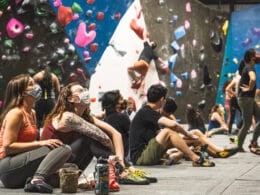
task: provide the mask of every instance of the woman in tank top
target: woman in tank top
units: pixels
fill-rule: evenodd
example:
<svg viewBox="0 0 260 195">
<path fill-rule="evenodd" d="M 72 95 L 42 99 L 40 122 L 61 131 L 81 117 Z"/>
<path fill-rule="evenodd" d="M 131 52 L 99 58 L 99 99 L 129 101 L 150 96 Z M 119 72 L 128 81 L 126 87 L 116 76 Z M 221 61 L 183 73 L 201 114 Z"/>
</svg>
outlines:
<svg viewBox="0 0 260 195">
<path fill-rule="evenodd" d="M 0 135 L 0 178 L 4 186 L 8 188 L 17 188 L 24 187 L 25 192 L 29 192 L 52 193 L 52 185 L 47 184 L 47 180 L 71 157 L 71 147 L 64 145 L 59 139 L 52 139 L 41 141 L 36 141 L 37 135 L 38 133 L 37 128 L 35 111 L 33 109 L 33 105 L 41 96 L 41 89 L 37 84 L 36 86 L 33 79 L 28 75 L 23 74 L 17 76 L 10 80 L 6 88 L 3 111 L 0 117 L 0 124 L 1 128 Z"/>
</svg>

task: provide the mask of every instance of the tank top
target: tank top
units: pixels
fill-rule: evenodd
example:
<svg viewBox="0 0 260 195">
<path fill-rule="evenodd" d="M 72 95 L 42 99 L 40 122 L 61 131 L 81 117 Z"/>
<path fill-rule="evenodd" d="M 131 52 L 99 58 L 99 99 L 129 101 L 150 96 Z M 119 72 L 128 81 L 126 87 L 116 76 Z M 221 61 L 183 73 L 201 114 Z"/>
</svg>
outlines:
<svg viewBox="0 0 260 195">
<path fill-rule="evenodd" d="M 208 129 L 209 130 L 213 129 L 214 128 L 219 128 L 220 127 L 220 123 L 216 120 L 209 120 Z"/>
<path fill-rule="evenodd" d="M 36 140 L 37 138 L 38 132 L 36 124 L 36 120 L 35 115 L 33 119 L 34 124 L 31 124 L 30 120 L 29 120 L 27 115 L 23 108 L 22 110 L 23 114 L 23 124 L 20 130 L 19 131 L 16 142 L 32 142 Z M 3 126 L 1 127 L 0 136 L 0 159 L 4 158 L 6 155 L 5 151 L 3 147 L 3 139 L 5 130 L 5 126 Z"/>
<path fill-rule="evenodd" d="M 71 144 L 80 137 L 80 135 L 79 133 L 75 131 L 65 132 L 57 131 L 53 126 L 51 122 L 47 122 L 44 126 L 42 134 L 40 139 L 42 140 L 53 139 L 57 139 L 61 140 L 64 144 L 70 145 Z"/>
<path fill-rule="evenodd" d="M 46 99 L 44 100 L 51 99 L 55 99 L 55 93 L 53 84 L 52 79 L 52 74 L 50 74 L 50 78 L 49 78 L 50 80 L 48 81 L 50 85 L 51 86 L 46 86 L 45 82 L 43 81 L 48 78 L 43 78 L 43 79 L 37 82 L 40 86 L 42 90 L 42 95 L 41 99 Z"/>
</svg>

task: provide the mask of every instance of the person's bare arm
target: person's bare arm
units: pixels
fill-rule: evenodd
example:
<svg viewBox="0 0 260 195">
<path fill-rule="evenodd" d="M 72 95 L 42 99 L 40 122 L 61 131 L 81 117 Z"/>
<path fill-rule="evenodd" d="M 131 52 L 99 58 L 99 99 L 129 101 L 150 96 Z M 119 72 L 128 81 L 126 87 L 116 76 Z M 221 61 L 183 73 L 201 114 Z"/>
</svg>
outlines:
<svg viewBox="0 0 260 195">
<path fill-rule="evenodd" d="M 163 116 L 164 117 L 161 117 L 158 121 L 158 123 L 173 130 L 174 131 L 175 131 L 182 134 L 188 138 L 193 139 L 198 139 L 198 137 L 192 134 L 188 131 L 183 128 L 180 124 L 173 120 L 169 119 L 168 118 Z"/>
<path fill-rule="evenodd" d="M 56 96 L 59 94 L 60 90 L 60 83 L 58 77 L 54 74 L 52 72 L 52 79 L 54 86 L 56 94 Z"/>
<path fill-rule="evenodd" d="M 105 133 L 99 128 L 95 125 L 88 122 L 79 116 L 71 112 L 67 112 L 63 113 L 61 121 L 59 123 L 59 128 L 64 129 L 64 127 L 70 131 L 76 131 L 93 139 L 97 141 L 103 145 L 113 150 L 113 145 L 111 140 L 106 133 Z"/>
<path fill-rule="evenodd" d="M 221 126 L 222 127 L 226 129 L 227 131 L 228 129 L 228 127 L 224 120 L 224 119 L 220 114 L 215 112 L 216 113 L 213 113 L 212 119 L 218 121 Z"/>
<path fill-rule="evenodd" d="M 39 82 L 43 77 L 43 74 L 40 72 L 36 73 L 33 77 L 33 78 L 35 82 Z"/>
<path fill-rule="evenodd" d="M 29 151 L 38 148 L 42 146 L 47 146 L 51 148 L 55 148 L 63 144 L 60 140 L 55 139 L 51 139 L 42 141 L 22 142 L 17 142 L 19 132 L 23 125 L 23 114 L 21 110 L 19 109 L 12 109 L 6 116 L 4 121 L 5 131 L 3 139 L 3 147 L 7 155 L 14 154 L 16 154 Z"/>
<path fill-rule="evenodd" d="M 234 80 L 232 80 L 228 85 L 225 90 L 226 93 L 230 94 L 230 97 L 236 96 L 236 94 L 234 90 L 233 92 L 233 88 L 236 87 L 236 81 Z"/>
</svg>

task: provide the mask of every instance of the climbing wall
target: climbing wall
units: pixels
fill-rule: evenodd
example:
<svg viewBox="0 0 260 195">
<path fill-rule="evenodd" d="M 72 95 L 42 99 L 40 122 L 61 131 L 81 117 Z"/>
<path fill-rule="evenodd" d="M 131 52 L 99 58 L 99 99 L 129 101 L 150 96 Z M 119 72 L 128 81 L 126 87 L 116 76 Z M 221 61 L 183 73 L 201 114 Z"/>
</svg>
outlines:
<svg viewBox="0 0 260 195">
<path fill-rule="evenodd" d="M 224 102 L 224 97 L 221 89 L 224 83 L 228 80 L 232 79 L 233 73 L 237 71 L 240 62 L 243 58 L 245 51 L 250 48 L 253 48 L 260 51 L 260 20 L 259 16 L 260 8 L 260 4 L 258 4 L 232 13 L 231 17 L 229 30 L 228 32 L 228 36 L 221 74 L 222 76 L 220 80 L 219 88 L 217 96 L 217 102 Z M 258 76 L 260 73 L 260 65 L 255 66 Z M 257 79 L 257 88 L 260 89 L 260 79 Z"/>
<path fill-rule="evenodd" d="M 88 0 L 84 1 L 80 0 L 69 1 L 61 0 L 46 0 L 36 1 L 22 0 L 18 1 L 12 0 L 12 9 L 8 9 L 8 4 L 1 4 L 1 9 L 3 13 L 0 18 L 0 55 L 0 101 L 3 95 L 4 88 L 11 77 L 20 73 L 29 73 L 33 75 L 37 70 L 37 65 L 46 63 L 50 64 L 52 69 L 59 77 L 62 84 L 77 80 L 89 88 L 92 101 L 93 111 L 100 112 L 100 104 L 97 100 L 103 92 L 114 89 L 119 89 L 125 98 L 134 97 L 139 108 L 146 100 L 145 93 L 149 86 L 156 83 L 165 83 L 171 96 L 175 97 L 179 107 L 176 114 L 181 122 L 185 122 L 184 112 L 186 104 L 190 103 L 202 109 L 206 119 L 210 107 L 214 104 L 219 81 L 225 42 L 226 37 L 222 28 L 228 18 L 227 14 L 217 10 L 212 10 L 193 0 L 189 1 L 171 0 L 158 0 L 154 1 L 144 0 Z M 127 67 L 133 65 L 137 59 L 143 47 L 143 40 L 141 35 L 142 31 L 149 31 L 151 40 L 158 42 L 157 51 L 160 57 L 167 62 L 171 71 L 167 73 L 159 71 L 158 64 L 152 63 L 147 75 L 144 91 L 130 89 L 131 84 L 127 72 Z M 15 36 L 8 34 L 7 27 L 11 19 L 16 19 L 17 24 L 22 24 L 22 31 Z M 131 25 L 135 19 L 135 25 Z"/>
<path fill-rule="evenodd" d="M 194 0 L 187 1 L 173 0 L 161 0 L 155 1 L 141 0 L 145 22 L 150 35 L 151 40 L 156 40 L 159 46 L 157 52 L 164 60 L 168 60 L 171 72 L 166 74 L 159 74 L 159 78 L 166 83 L 171 96 L 175 97 L 180 108 L 176 112 L 176 116 L 183 122 L 185 122 L 185 106 L 189 103 L 203 111 L 204 118 L 207 119 L 209 109 L 215 104 L 221 69 L 226 38 L 224 25 L 226 20 L 228 20 L 228 13 L 211 9 Z"/>
<path fill-rule="evenodd" d="M 57 74 L 62 84 L 65 84 L 72 81 L 78 81 L 86 85 L 89 79 L 81 60 L 76 52 L 74 45 L 70 41 L 64 29 L 59 24 L 56 19 L 56 15 L 48 0 L 34 1 L 16 1 L 12 0 L 13 5 L 11 10 L 11 4 L 2 5 L 1 9 L 0 24 L 0 100 L 2 103 L 5 88 L 9 80 L 15 75 L 23 73 L 28 73 L 32 75 L 39 70 L 37 66 L 44 64 L 49 64 L 53 72 Z"/>
<path fill-rule="evenodd" d="M 0 67 L 0 103 L 3 99 L 4 89 L 8 81 L 15 75 L 22 73 L 28 73 L 32 75 L 38 70 L 38 65 L 46 63 L 50 65 L 53 72 L 57 74 L 60 80 L 63 85 L 73 81 L 79 81 L 88 88 L 90 77 L 95 71 L 95 69 L 104 51 L 109 45 L 109 41 L 116 27 L 127 9 L 131 4 L 132 0 L 88 0 L 84 1 L 80 0 L 69 1 L 65 0 L 43 0 L 39 1 L 25 0 L 2 0 L 0 4 Z M 17 33 L 12 34 L 13 30 Z"/>
</svg>

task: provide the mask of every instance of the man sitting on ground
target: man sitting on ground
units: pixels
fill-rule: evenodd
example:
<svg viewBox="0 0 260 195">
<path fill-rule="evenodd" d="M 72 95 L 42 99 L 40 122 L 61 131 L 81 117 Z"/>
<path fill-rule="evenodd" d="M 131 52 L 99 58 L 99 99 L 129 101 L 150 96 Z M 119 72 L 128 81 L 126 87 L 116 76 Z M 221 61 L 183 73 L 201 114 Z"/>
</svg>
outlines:
<svg viewBox="0 0 260 195">
<path fill-rule="evenodd" d="M 159 111 L 162 106 L 164 105 L 167 93 L 167 88 L 159 84 L 156 84 L 151 86 L 148 90 L 147 97 L 147 104 L 142 107 L 136 114 L 132 122 L 130 129 L 130 156 L 131 160 L 134 164 L 141 165 L 153 165 L 160 164 L 160 160 L 163 156 L 167 149 L 175 147 L 181 151 L 193 161 L 193 166 L 206 167 L 213 167 L 215 164 L 206 159 L 201 156 L 199 156 L 192 151 L 190 149 L 185 142 L 180 136 L 179 133 L 183 134 L 189 139 L 194 140 L 198 139 L 198 137 L 183 129 L 184 128 L 175 121 L 161 115 Z M 159 125 L 165 127 L 162 129 L 160 129 Z"/>
</svg>

